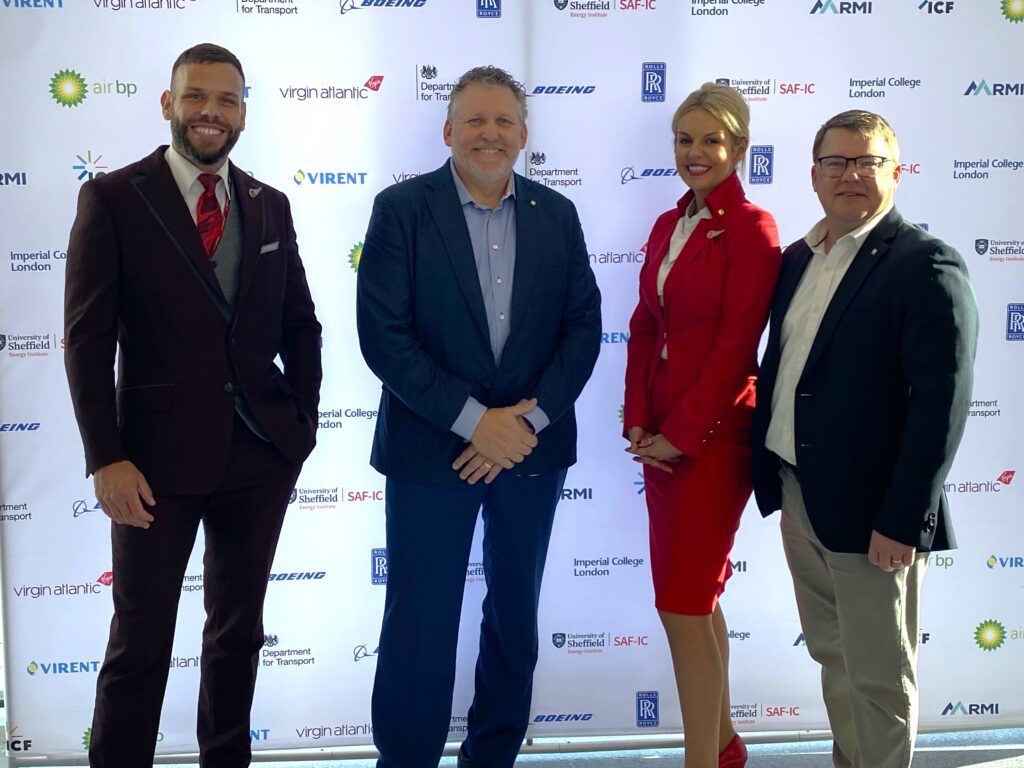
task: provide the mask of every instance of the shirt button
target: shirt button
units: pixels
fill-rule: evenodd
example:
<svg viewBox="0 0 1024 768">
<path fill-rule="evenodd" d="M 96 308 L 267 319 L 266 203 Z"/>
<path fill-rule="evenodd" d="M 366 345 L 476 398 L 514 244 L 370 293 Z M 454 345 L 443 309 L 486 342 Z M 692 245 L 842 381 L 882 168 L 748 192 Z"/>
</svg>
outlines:
<svg viewBox="0 0 1024 768">
<path fill-rule="evenodd" d="M 502 313 L 499 313 L 499 319 L 501 320 L 505 320 L 505 315 L 502 311 Z"/>
<path fill-rule="evenodd" d="M 498 284 L 502 284 L 503 281 L 501 277 L 497 277 L 499 278 L 496 278 L 496 283 Z"/>
<path fill-rule="evenodd" d="M 497 243 L 495 243 L 491 245 L 492 250 L 496 251 L 499 250 L 499 247 Z"/>
</svg>

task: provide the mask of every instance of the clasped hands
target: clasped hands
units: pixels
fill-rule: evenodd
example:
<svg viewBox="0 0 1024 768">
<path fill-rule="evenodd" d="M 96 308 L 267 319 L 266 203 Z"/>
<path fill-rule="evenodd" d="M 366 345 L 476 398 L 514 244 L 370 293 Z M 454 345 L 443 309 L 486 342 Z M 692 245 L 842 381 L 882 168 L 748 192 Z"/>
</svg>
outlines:
<svg viewBox="0 0 1024 768">
<path fill-rule="evenodd" d="M 538 440 L 530 425 L 522 416 L 537 406 L 537 399 L 533 398 L 505 408 L 489 408 L 485 411 L 471 437 L 470 442 L 452 465 L 453 469 L 459 472 L 459 477 L 472 485 L 482 479 L 487 484 L 492 483 L 502 469 L 511 469 L 516 464 L 521 463 L 537 444 Z"/>
<path fill-rule="evenodd" d="M 627 434 L 630 442 L 630 446 L 624 450 L 634 456 L 633 460 L 639 463 L 650 465 L 671 474 L 673 473 L 672 465 L 680 460 L 682 453 L 661 434 L 653 434 L 638 426 L 629 427 Z"/>
</svg>

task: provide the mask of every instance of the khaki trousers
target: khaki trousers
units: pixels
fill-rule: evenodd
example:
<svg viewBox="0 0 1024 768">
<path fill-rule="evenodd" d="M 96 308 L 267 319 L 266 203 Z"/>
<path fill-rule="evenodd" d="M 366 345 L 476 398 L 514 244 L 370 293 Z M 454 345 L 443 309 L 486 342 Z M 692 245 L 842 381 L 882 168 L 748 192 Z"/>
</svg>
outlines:
<svg viewBox="0 0 1024 768">
<path fill-rule="evenodd" d="M 833 757 L 836 768 L 908 768 L 911 763 L 918 722 L 918 693 L 916 673 L 919 632 L 919 596 L 928 556 L 918 553 L 912 566 L 888 573 L 869 563 L 866 554 L 831 552 L 820 543 L 809 521 L 796 474 L 786 466 L 782 470 L 782 539 L 793 581 L 801 624 L 810 656 L 821 665 L 823 696 L 834 738 Z"/>
</svg>

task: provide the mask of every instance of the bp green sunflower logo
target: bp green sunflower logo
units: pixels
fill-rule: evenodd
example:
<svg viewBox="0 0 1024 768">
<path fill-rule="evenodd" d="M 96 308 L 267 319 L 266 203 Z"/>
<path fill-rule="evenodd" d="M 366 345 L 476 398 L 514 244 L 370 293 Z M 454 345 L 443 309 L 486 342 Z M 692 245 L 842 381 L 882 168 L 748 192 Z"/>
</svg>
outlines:
<svg viewBox="0 0 1024 768">
<path fill-rule="evenodd" d="M 1006 632 L 1004 626 L 996 620 L 987 620 L 979 624 L 975 631 L 975 640 L 980 649 L 987 651 L 993 651 L 1001 647 L 1004 643 L 1006 639 Z"/>
<path fill-rule="evenodd" d="M 82 738 L 82 742 L 83 749 L 88 750 L 91 744 L 92 728 L 88 726 L 83 733 Z"/>
<path fill-rule="evenodd" d="M 1002 0 L 1002 12 L 1006 20 L 1016 23 L 1024 22 L 1024 0 Z"/>
<path fill-rule="evenodd" d="M 87 96 L 87 84 L 81 74 L 72 70 L 62 70 L 54 74 L 50 82 L 50 93 L 54 100 L 62 106 L 67 107 L 79 106 Z"/>
<path fill-rule="evenodd" d="M 354 271 L 358 271 L 363 249 L 363 243 L 361 240 L 350 249 L 348 256 L 348 260 L 353 270 Z"/>
</svg>

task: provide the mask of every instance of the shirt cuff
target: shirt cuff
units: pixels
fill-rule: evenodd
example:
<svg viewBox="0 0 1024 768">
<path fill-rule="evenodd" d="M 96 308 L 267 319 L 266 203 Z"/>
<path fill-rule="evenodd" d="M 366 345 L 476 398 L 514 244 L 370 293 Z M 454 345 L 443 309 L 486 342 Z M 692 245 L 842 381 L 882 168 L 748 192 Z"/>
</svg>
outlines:
<svg viewBox="0 0 1024 768">
<path fill-rule="evenodd" d="M 462 410 L 452 425 L 450 429 L 465 440 L 470 442 L 471 437 L 487 408 L 473 397 L 468 397 Z"/>
<path fill-rule="evenodd" d="M 523 418 L 530 423 L 534 430 L 534 434 L 538 434 L 550 424 L 550 420 L 546 413 L 538 405 L 523 415 Z"/>
</svg>

